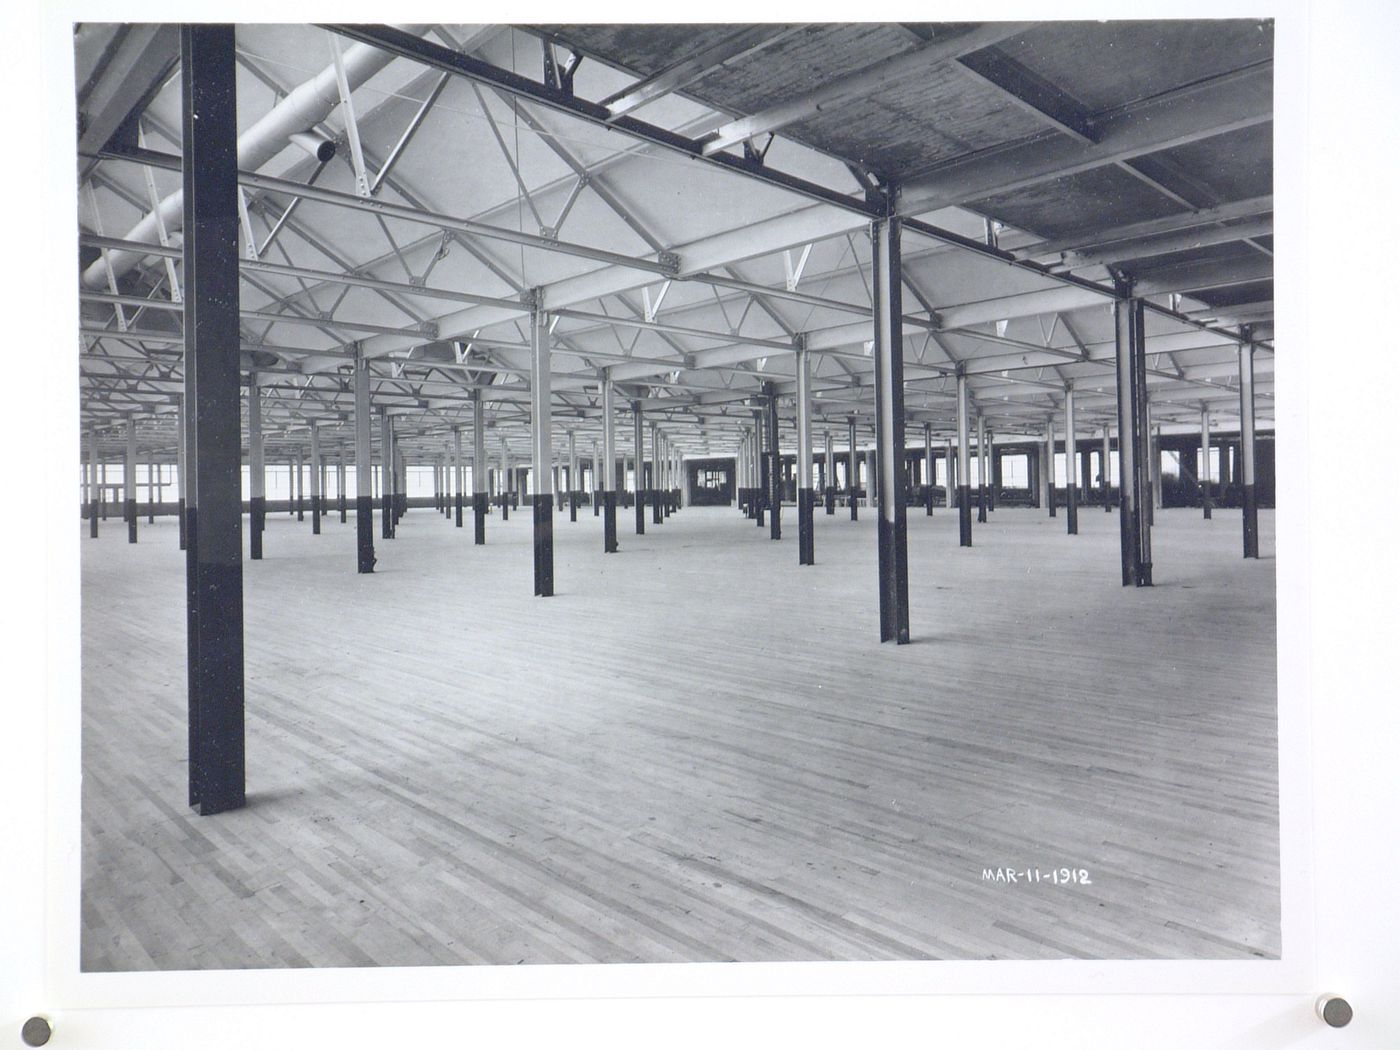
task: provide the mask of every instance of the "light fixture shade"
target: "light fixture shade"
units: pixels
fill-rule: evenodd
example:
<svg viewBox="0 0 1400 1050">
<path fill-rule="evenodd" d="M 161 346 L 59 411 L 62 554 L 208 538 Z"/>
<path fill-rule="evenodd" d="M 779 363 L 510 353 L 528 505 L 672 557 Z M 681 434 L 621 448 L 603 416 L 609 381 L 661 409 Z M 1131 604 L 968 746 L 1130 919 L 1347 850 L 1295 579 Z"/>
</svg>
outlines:
<svg viewBox="0 0 1400 1050">
<path fill-rule="evenodd" d="M 335 142 L 316 132 L 307 130 L 293 133 L 289 135 L 289 141 L 298 146 L 314 157 L 320 162 L 325 163 L 334 157 L 336 152 L 336 146 Z"/>
</svg>

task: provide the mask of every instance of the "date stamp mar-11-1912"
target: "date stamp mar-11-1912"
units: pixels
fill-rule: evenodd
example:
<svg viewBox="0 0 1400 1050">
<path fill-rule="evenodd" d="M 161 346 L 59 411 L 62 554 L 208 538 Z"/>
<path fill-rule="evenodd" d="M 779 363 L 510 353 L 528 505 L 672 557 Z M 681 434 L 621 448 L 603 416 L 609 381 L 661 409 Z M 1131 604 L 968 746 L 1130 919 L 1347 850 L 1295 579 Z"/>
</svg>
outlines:
<svg viewBox="0 0 1400 1050">
<path fill-rule="evenodd" d="M 1024 885 L 1045 884 L 1064 886 L 1085 886 L 1093 884 L 1087 869 L 1063 867 L 1043 869 L 1036 867 L 1017 868 L 1013 867 L 982 868 L 982 881 L 987 883 Z"/>
</svg>

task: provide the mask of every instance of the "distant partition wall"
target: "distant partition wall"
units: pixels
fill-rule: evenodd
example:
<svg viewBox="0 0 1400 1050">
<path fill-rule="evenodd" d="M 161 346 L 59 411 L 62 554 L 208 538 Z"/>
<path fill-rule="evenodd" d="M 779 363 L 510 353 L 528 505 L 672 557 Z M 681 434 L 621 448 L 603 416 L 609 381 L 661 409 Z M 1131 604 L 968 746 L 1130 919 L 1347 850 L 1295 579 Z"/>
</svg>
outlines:
<svg viewBox="0 0 1400 1050">
<path fill-rule="evenodd" d="M 729 505 L 734 502 L 736 492 L 735 485 L 736 462 L 734 457 L 721 458 L 685 460 L 685 478 L 690 506 L 702 506 Z"/>
</svg>

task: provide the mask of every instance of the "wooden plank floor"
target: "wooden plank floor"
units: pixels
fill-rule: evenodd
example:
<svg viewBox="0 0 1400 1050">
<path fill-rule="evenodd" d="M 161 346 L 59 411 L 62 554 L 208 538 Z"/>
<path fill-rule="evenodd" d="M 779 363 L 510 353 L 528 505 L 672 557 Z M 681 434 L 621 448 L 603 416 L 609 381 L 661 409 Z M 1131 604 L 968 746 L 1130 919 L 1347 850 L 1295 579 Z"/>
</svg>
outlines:
<svg viewBox="0 0 1400 1050">
<path fill-rule="evenodd" d="M 556 519 L 557 597 L 532 597 L 529 514 L 490 518 L 486 548 L 430 510 L 410 511 L 394 541 L 377 540 L 379 572 L 354 574 L 354 526 L 330 517 L 320 538 L 285 515 L 272 515 L 262 563 L 245 563 L 249 807 L 206 819 L 185 808 L 184 565 L 172 521 L 146 526 L 134 547 L 115 521 L 83 546 L 83 968 L 93 970 L 560 962 L 937 958 L 1274 958 L 1280 953 L 1273 513 L 1261 513 L 1263 561 L 1241 559 L 1239 512 L 1162 511 L 1154 535 L 1156 588 L 1119 587 L 1118 516 L 1086 509 L 1078 538 L 1038 511 L 1000 508 L 960 551 L 954 514 L 909 515 L 912 645 L 878 645 L 874 523 L 817 514 L 816 567 L 798 568 L 793 514 L 780 544 L 730 509 L 688 509 L 637 538 L 620 512 L 621 554 L 602 555 L 599 518 Z M 983 869 L 1041 869 L 1042 882 L 987 882 Z M 1090 885 L 1054 885 L 1048 872 L 1085 868 Z"/>
</svg>

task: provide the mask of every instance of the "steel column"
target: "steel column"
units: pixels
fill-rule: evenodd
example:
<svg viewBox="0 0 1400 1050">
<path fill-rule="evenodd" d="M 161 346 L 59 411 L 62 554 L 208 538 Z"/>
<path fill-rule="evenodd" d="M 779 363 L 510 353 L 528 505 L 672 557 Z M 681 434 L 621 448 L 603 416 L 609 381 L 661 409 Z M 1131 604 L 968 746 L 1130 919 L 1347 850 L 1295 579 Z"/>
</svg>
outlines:
<svg viewBox="0 0 1400 1050">
<path fill-rule="evenodd" d="M 295 453 L 295 508 L 296 518 L 298 522 L 304 521 L 304 486 L 303 453 L 299 446 Z"/>
<path fill-rule="evenodd" d="M 644 535 L 645 529 L 646 497 L 645 493 L 643 456 L 644 452 L 644 426 L 641 402 L 634 399 L 632 403 L 633 417 L 634 488 L 634 501 L 635 531 L 637 535 Z"/>
<path fill-rule="evenodd" d="M 858 520 L 859 475 L 856 428 L 856 417 L 852 415 L 847 418 L 848 428 L 848 460 L 847 464 L 850 517 L 852 521 Z"/>
<path fill-rule="evenodd" d="M 340 523 L 347 523 L 347 503 L 346 490 L 347 474 L 343 455 L 338 455 L 336 465 L 337 489 L 337 499 Z"/>
<path fill-rule="evenodd" d="M 250 560 L 261 560 L 263 556 L 263 537 L 266 515 L 264 446 L 262 428 L 261 380 L 256 370 L 249 373 L 248 402 L 249 485 L 250 499 Z"/>
<path fill-rule="evenodd" d="M 989 513 L 996 509 L 997 496 L 1000 474 L 995 447 L 995 434 L 990 430 L 985 430 L 986 450 L 984 458 L 987 495 L 987 508 Z"/>
<path fill-rule="evenodd" d="M 986 432 L 984 416 L 979 412 L 976 419 L 978 478 L 977 520 L 979 524 L 987 522 L 987 481 Z"/>
<path fill-rule="evenodd" d="M 187 460 L 187 451 L 189 432 L 186 416 L 186 407 L 188 395 L 182 392 L 177 403 L 177 435 L 176 442 L 178 499 L 177 506 L 179 529 L 179 549 L 183 551 L 187 550 L 187 523 L 186 519 L 188 479 Z M 98 489 L 98 502 L 102 499 L 101 489 Z M 96 536 L 95 525 L 91 535 Z"/>
<path fill-rule="evenodd" d="M 138 529 L 138 502 L 136 496 L 137 491 L 135 478 L 137 455 L 137 443 L 134 414 L 129 412 L 125 414 L 126 436 L 123 492 L 124 498 L 124 514 L 128 530 L 128 542 L 132 544 L 137 543 Z"/>
<path fill-rule="evenodd" d="M 89 428 L 88 437 L 88 498 L 89 534 L 90 538 L 99 538 L 99 505 L 101 498 L 98 464 L 98 441 L 95 428 Z M 183 550 L 183 499 L 182 497 L 180 518 L 181 524 L 181 547 Z M 177 446 L 183 450 L 183 440 L 177 439 Z M 183 498 L 183 485 L 180 493 Z M 179 456 L 183 461 L 183 453 Z"/>
<path fill-rule="evenodd" d="M 355 352 L 354 374 L 355 424 L 355 457 L 356 479 L 357 573 L 372 573 L 377 560 L 374 551 L 373 512 L 373 479 L 370 380 L 369 365 L 362 349 L 357 346 Z"/>
<path fill-rule="evenodd" d="M 1101 474 L 1102 496 L 1105 512 L 1110 513 L 1112 509 L 1111 490 L 1111 450 L 1110 429 L 1109 425 L 1104 425 L 1102 435 Z"/>
<path fill-rule="evenodd" d="M 473 446 L 472 471 L 472 504 L 474 523 L 474 545 L 485 545 L 485 525 L 489 499 L 488 494 L 489 466 L 487 462 L 485 444 L 485 424 L 480 389 L 474 389 L 471 393 L 473 416 L 472 424 Z"/>
<path fill-rule="evenodd" d="M 812 474 L 813 457 L 812 452 L 811 418 L 812 404 L 810 354 L 800 336 L 795 347 L 797 444 L 796 469 L 799 542 L 799 565 L 814 565 L 814 538 Z"/>
<path fill-rule="evenodd" d="M 878 508 L 877 531 L 880 602 L 881 641 L 895 640 L 900 645 L 910 641 L 907 557 L 905 418 L 903 369 L 901 219 L 891 214 L 872 223 L 876 434 Z"/>
<path fill-rule="evenodd" d="M 181 26 L 183 245 L 185 290 L 184 357 L 190 443 L 187 452 L 192 483 L 187 499 L 187 559 L 189 702 L 189 803 L 203 816 L 237 808 L 245 804 L 244 677 L 240 415 L 237 136 L 235 38 L 232 25 L 202 24 Z"/>
<path fill-rule="evenodd" d="M 945 468 L 945 509 L 955 510 L 957 506 L 955 491 L 955 470 L 954 443 L 951 437 L 945 440 L 944 456 Z"/>
<path fill-rule="evenodd" d="M 1203 407 L 1201 411 L 1201 462 L 1199 474 L 1199 481 L 1204 520 L 1210 520 L 1212 516 L 1211 473 L 1209 458 L 1211 434 L 1210 430 L 1209 411 Z"/>
<path fill-rule="evenodd" d="M 531 314 L 531 387 L 532 463 L 535 479 L 535 489 L 533 501 L 534 541 L 534 593 L 538 596 L 553 596 L 554 590 L 553 526 L 552 439 L 551 369 L 549 339 L 549 316 L 537 307 Z"/>
<path fill-rule="evenodd" d="M 1072 384 L 1067 384 L 1065 395 L 1065 437 L 1067 480 L 1067 499 L 1066 510 L 1067 534 L 1076 535 L 1078 531 L 1078 495 L 1079 465 L 1077 457 L 1077 447 L 1075 417 L 1075 392 Z"/>
<path fill-rule="evenodd" d="M 959 515 L 959 546 L 972 547 L 972 526 L 970 474 L 969 396 L 967 379 L 960 369 L 957 376 L 957 471 L 956 486 Z"/>
<path fill-rule="evenodd" d="M 310 420 L 310 470 L 312 533 L 318 536 L 321 532 L 321 504 L 322 500 L 321 479 L 321 461 L 318 424 L 316 420 Z"/>
<path fill-rule="evenodd" d="M 823 478 L 825 483 L 823 495 L 826 515 L 834 515 L 835 507 L 836 480 L 833 436 L 829 428 L 824 431 L 824 465 Z"/>
<path fill-rule="evenodd" d="M 1253 368 L 1254 344 L 1251 331 L 1249 341 L 1239 346 L 1240 408 L 1241 430 L 1241 454 L 1240 458 L 1243 492 L 1243 549 L 1245 558 L 1259 558 L 1258 525 L 1258 513 L 1255 472 L 1255 440 L 1254 372 Z"/>
<path fill-rule="evenodd" d="M 1056 514 L 1055 501 L 1055 482 L 1056 478 L 1055 463 L 1055 436 L 1054 421 L 1053 416 L 1046 419 L 1045 454 L 1046 467 L 1045 474 L 1048 499 L 1048 516 L 1053 518 Z"/>
<path fill-rule="evenodd" d="M 767 445 L 765 460 L 767 467 L 765 483 L 766 493 L 765 501 L 769 511 L 770 540 L 781 540 L 782 468 L 780 453 L 777 396 L 773 384 L 769 383 L 764 386 L 764 428 Z"/>
<path fill-rule="evenodd" d="M 926 422 L 923 426 L 924 438 L 924 452 L 923 479 L 925 484 L 924 501 L 927 516 L 932 516 L 934 504 L 934 488 L 935 474 L 932 447 L 932 425 Z"/>
<path fill-rule="evenodd" d="M 1117 391 L 1119 430 L 1120 523 L 1123 585 L 1148 586 L 1152 585 L 1150 531 L 1146 508 L 1150 500 L 1144 467 L 1145 411 L 1146 407 L 1144 306 L 1142 300 L 1130 297 L 1130 292 L 1115 303 Z"/>
<path fill-rule="evenodd" d="M 615 438 L 616 419 L 615 404 L 615 387 L 610 374 L 604 373 L 602 386 L 603 434 L 603 451 L 601 484 L 603 504 L 604 553 L 615 553 L 618 549 L 616 512 L 618 483 Z"/>
<path fill-rule="evenodd" d="M 394 476 L 392 423 L 386 407 L 380 407 L 381 454 L 380 483 L 381 509 L 381 539 L 391 539 L 394 535 L 393 497 L 394 487 Z"/>
</svg>

